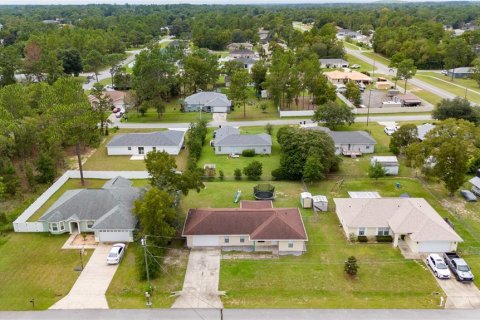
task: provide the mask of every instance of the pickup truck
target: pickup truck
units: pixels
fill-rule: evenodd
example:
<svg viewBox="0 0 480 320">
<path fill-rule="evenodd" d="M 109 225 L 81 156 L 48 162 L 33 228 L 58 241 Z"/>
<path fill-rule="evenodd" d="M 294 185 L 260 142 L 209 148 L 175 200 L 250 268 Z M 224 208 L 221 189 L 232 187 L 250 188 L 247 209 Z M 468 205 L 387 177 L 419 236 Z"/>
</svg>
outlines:
<svg viewBox="0 0 480 320">
<path fill-rule="evenodd" d="M 447 264 L 450 268 L 452 272 L 455 276 L 458 281 L 473 281 L 474 277 L 467 263 L 457 254 L 453 252 L 449 253 L 444 253 L 444 259 Z"/>
</svg>

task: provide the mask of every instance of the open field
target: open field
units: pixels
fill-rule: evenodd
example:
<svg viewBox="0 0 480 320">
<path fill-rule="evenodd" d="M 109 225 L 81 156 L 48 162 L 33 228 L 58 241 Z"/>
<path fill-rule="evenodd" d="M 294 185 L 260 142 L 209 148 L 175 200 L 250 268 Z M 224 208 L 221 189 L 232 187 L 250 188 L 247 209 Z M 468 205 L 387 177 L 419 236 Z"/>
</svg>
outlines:
<svg viewBox="0 0 480 320">
<path fill-rule="evenodd" d="M 137 271 L 135 264 L 135 259 L 138 252 L 138 245 L 132 243 L 129 246 L 125 256 L 116 273 L 112 281 L 106 294 L 110 308 L 117 308 L 121 309 L 132 308 L 145 308 L 145 298 L 144 293 L 148 285 L 147 281 L 139 281 Z M 188 259 L 188 250 L 182 248 L 179 243 L 175 248 L 168 250 L 163 269 L 158 278 L 152 280 L 152 286 L 154 290 L 152 297 L 152 306 L 155 308 L 170 308 L 176 298 L 171 296 L 171 292 L 182 290 L 185 272 Z"/>
<path fill-rule="evenodd" d="M 387 66 L 390 64 L 390 60 L 387 58 L 379 54 L 372 52 L 362 52 L 362 54 L 370 58 L 383 64 Z"/>
<path fill-rule="evenodd" d="M 359 69 L 351 69 L 360 72 L 366 72 L 364 71 L 371 73 L 374 68 L 373 65 L 369 64 L 366 62 L 352 55 L 348 54 L 346 54 L 346 59 L 349 63 L 350 65 L 357 64 L 361 66 Z"/>
<path fill-rule="evenodd" d="M 430 73 L 417 73 L 416 77 L 427 83 L 431 84 L 439 88 L 461 97 L 465 97 L 467 94 L 467 99 L 475 103 L 480 104 L 480 90 L 473 80 L 456 79 L 452 82 L 449 77 L 446 77 L 440 74 Z"/>
<path fill-rule="evenodd" d="M 69 292 L 79 274 L 74 268 L 81 265 L 78 250 L 61 250 L 61 247 L 67 239 L 69 235 L 52 236 L 47 233 L 10 233 L 0 237 L 0 310 L 32 310 L 31 298 L 35 300 L 35 310 L 46 309 L 59 300 Z M 83 259 L 86 264 L 91 254 L 87 249 L 87 254 Z"/>
</svg>

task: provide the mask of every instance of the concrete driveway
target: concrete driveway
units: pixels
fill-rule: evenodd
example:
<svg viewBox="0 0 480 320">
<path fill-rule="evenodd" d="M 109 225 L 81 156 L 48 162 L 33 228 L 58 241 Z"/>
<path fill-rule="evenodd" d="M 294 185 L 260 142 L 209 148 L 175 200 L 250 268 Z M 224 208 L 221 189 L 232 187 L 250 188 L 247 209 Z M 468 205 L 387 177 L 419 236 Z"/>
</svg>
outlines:
<svg viewBox="0 0 480 320">
<path fill-rule="evenodd" d="M 109 309 L 105 294 L 114 275 L 119 265 L 107 265 L 106 260 L 108 253 L 113 245 L 99 244 L 93 253 L 89 261 L 68 294 L 63 298 L 53 305 L 50 309 Z"/>
<path fill-rule="evenodd" d="M 192 249 L 190 253 L 182 292 L 178 292 L 178 297 L 171 308 L 224 308 L 219 296 L 218 287 L 219 282 L 220 260 L 220 249 Z"/>
</svg>

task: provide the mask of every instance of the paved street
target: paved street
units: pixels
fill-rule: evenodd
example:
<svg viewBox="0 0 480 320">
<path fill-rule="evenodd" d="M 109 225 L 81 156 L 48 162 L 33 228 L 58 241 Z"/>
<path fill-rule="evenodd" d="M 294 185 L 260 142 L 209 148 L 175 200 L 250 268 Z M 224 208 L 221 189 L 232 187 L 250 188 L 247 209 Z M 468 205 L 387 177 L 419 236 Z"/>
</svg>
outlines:
<svg viewBox="0 0 480 320">
<path fill-rule="evenodd" d="M 420 88 L 430 92 L 442 98 L 454 99 L 456 95 L 429 84 L 416 78 L 414 78 L 409 80 L 409 84 L 410 83 Z M 373 65 L 374 61 L 368 57 L 364 56 L 360 51 L 347 48 L 345 48 L 346 52 L 368 63 Z M 388 75 L 393 75 L 389 67 L 383 64 L 378 61 L 375 61 L 376 73 Z"/>
<path fill-rule="evenodd" d="M 219 283 L 220 261 L 220 249 L 215 249 L 192 249 L 190 252 L 183 288 L 179 296 L 171 308 L 222 308 L 223 305 L 219 297 L 218 287 Z"/>
<path fill-rule="evenodd" d="M 462 320 L 480 320 L 480 310 L 405 310 L 337 309 L 224 309 L 223 314 L 223 320 L 320 320 L 349 320 L 353 319 L 360 320 L 449 320 L 455 319 Z M 216 309 L 147 309 L 111 310 L 50 310 L 39 312 L 0 312 L 0 320 L 7 320 L 92 320 L 149 320 L 153 319 L 160 320 L 221 320 L 220 310 Z"/>
<path fill-rule="evenodd" d="M 108 305 L 105 294 L 112 279 L 117 269 L 118 265 L 107 265 L 106 260 L 108 253 L 112 246 L 105 244 L 99 244 L 93 253 L 84 269 L 68 294 L 63 298 L 53 305 L 50 309 L 108 309 Z"/>
</svg>

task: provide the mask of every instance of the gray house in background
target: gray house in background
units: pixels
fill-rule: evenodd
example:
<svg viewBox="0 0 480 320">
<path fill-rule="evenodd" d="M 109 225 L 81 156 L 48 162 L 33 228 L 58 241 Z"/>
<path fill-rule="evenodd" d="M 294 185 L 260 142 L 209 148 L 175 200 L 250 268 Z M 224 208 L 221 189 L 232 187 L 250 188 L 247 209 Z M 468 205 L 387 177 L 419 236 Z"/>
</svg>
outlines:
<svg viewBox="0 0 480 320">
<path fill-rule="evenodd" d="M 333 131 L 325 127 L 317 126 L 312 127 L 305 127 L 305 129 L 312 130 L 321 131 L 327 133 L 331 137 L 334 142 L 335 146 L 335 152 L 337 155 L 341 154 L 345 155 L 349 155 L 353 152 L 360 153 L 360 154 L 367 153 L 374 153 L 374 149 L 376 142 L 367 132 L 363 131 Z"/>
<path fill-rule="evenodd" d="M 318 59 L 320 60 L 321 68 L 348 68 L 349 66 L 349 62 L 344 60 L 345 59 Z"/>
<path fill-rule="evenodd" d="M 230 111 L 232 103 L 225 94 L 214 92 L 200 92 L 195 94 L 188 96 L 183 102 L 181 107 L 183 112 L 197 112 L 199 111 L 217 113 L 226 113 Z"/>
<path fill-rule="evenodd" d="M 122 177 L 118 177 L 107 181 L 101 189 L 79 189 L 66 191 L 47 211 L 38 221 L 44 223 L 44 230 L 48 231 L 53 234 L 94 232 L 96 241 L 103 242 L 133 242 L 133 234 L 137 221 L 132 212 L 133 203 L 140 196 L 141 188 L 132 187 L 131 181 Z"/>
<path fill-rule="evenodd" d="M 224 127 L 217 129 L 214 134 L 214 140 L 211 142 L 215 150 L 215 154 L 240 154 L 245 150 L 250 149 L 254 149 L 256 154 L 271 154 L 272 142 L 271 136 L 265 133 L 255 134 L 240 134 L 239 130 L 233 127 L 225 126 Z"/>
<path fill-rule="evenodd" d="M 473 74 L 473 69 L 470 67 L 458 67 L 460 68 L 451 69 L 447 70 L 447 75 L 450 77 L 452 77 L 452 72 L 454 78 L 471 78 L 471 77 Z"/>
</svg>

